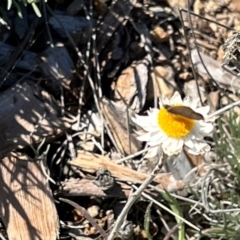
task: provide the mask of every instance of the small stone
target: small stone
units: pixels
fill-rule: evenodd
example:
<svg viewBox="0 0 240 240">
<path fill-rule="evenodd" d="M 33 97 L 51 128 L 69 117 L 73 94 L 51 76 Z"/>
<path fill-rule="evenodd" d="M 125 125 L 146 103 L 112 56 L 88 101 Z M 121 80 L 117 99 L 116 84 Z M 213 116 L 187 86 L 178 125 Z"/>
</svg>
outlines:
<svg viewBox="0 0 240 240">
<path fill-rule="evenodd" d="M 162 28 L 158 26 L 156 27 L 150 32 L 152 41 L 157 44 L 160 43 L 168 41 L 169 37 L 169 34 Z"/>
<path fill-rule="evenodd" d="M 96 205 L 94 205 L 90 207 L 87 209 L 87 211 L 92 218 L 97 217 L 99 213 L 100 207 Z"/>
</svg>

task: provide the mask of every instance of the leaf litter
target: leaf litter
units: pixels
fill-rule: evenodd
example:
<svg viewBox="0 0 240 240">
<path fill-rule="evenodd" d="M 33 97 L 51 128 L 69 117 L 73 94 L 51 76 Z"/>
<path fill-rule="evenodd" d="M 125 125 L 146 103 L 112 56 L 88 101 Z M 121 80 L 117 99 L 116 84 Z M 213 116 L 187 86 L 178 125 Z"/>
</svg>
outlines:
<svg viewBox="0 0 240 240">
<path fill-rule="evenodd" d="M 37 4 L 42 17 L 38 18 L 32 8 L 26 8 L 19 2 L 23 20 L 19 18 L 18 8 L 11 7 L 0 19 L 1 37 L 0 41 L 1 127 L 0 150 L 2 158 L 1 168 L 1 212 L 3 239 L 83 239 L 108 239 L 115 222 L 135 188 L 145 180 L 158 162 L 158 158 L 143 158 L 147 148 L 136 140 L 135 128 L 130 118 L 136 113 L 145 115 L 148 108 L 157 106 L 157 98 L 163 95 L 170 97 L 177 89 L 182 96 L 189 95 L 193 98 L 200 97 L 202 105 L 210 104 L 212 113 L 221 107 L 238 101 L 239 81 L 238 49 L 240 24 L 238 1 L 209 1 L 199 0 L 185 1 L 129 0 L 57 1 L 51 0 Z M 228 213 L 239 212 L 238 200 L 232 200 L 232 204 L 225 200 L 230 194 L 226 187 L 232 184 L 236 173 L 216 149 L 222 140 L 221 136 L 232 137 L 224 117 L 232 117 L 228 112 L 218 118 L 223 122 L 216 132 L 208 140 L 212 146 L 212 151 L 204 156 L 194 156 L 184 151 L 180 155 L 169 160 L 129 211 L 126 219 L 118 232 L 117 239 L 198 239 L 204 235 L 207 239 L 219 239 L 213 226 L 221 226 L 224 230 L 224 223 L 217 213 L 224 209 Z M 230 142 L 231 151 L 235 152 L 234 143 Z M 233 114 L 239 113 L 239 109 L 235 106 Z M 176 216 L 181 211 L 182 220 Z M 231 236 L 222 239 L 238 239 Z M 216 200 L 214 206 L 211 198 Z M 194 220 L 195 229 L 191 224 Z"/>
</svg>

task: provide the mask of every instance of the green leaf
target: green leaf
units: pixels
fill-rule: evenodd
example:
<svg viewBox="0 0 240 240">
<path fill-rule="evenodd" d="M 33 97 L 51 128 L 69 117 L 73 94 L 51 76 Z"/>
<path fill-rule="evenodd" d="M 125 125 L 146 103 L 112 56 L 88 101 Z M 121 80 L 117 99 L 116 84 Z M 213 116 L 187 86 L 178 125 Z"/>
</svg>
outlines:
<svg viewBox="0 0 240 240">
<path fill-rule="evenodd" d="M 167 201 L 172 211 L 176 214 L 182 217 L 183 217 L 182 209 L 180 207 L 176 199 L 174 198 L 165 190 L 165 193 L 162 193 L 163 198 Z M 182 223 L 179 228 L 178 240 L 185 240 L 185 227 L 184 223 Z M 177 217 L 175 217 L 177 223 L 181 222 L 181 220 Z"/>
<path fill-rule="evenodd" d="M 146 233 L 148 240 L 152 240 L 152 237 L 149 230 L 151 219 L 151 212 L 152 202 L 150 202 L 146 210 L 146 212 L 144 216 L 144 229 Z"/>
</svg>

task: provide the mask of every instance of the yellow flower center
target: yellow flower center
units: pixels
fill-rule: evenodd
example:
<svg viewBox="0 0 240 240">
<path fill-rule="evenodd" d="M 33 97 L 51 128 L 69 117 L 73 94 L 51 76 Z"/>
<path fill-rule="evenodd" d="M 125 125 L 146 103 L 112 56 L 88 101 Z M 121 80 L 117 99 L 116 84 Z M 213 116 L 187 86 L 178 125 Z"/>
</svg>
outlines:
<svg viewBox="0 0 240 240">
<path fill-rule="evenodd" d="M 181 138 L 185 136 L 190 133 L 193 128 L 195 124 L 195 120 L 179 115 L 168 112 L 166 108 L 162 108 L 159 110 L 158 117 L 158 124 L 162 131 L 164 131 L 167 136 L 174 138 Z"/>
</svg>

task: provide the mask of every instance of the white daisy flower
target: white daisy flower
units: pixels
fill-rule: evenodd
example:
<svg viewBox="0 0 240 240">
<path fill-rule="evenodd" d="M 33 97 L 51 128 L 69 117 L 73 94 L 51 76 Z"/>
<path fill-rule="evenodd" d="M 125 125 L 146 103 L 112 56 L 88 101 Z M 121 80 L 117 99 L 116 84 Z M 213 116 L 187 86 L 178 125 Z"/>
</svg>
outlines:
<svg viewBox="0 0 240 240">
<path fill-rule="evenodd" d="M 193 100 L 187 97 L 183 100 L 178 92 L 175 92 L 173 96 L 169 99 L 165 97 L 159 102 L 160 106 L 160 109 L 153 108 L 148 111 L 148 116 L 142 116 L 136 115 L 132 120 L 144 130 L 137 132 L 139 136 L 137 138 L 141 141 L 146 141 L 149 146 L 152 146 L 145 157 L 155 157 L 161 150 L 169 156 L 178 154 L 182 151 L 184 144 L 190 153 L 198 155 L 210 150 L 210 146 L 202 139 L 213 130 L 213 123 L 203 121 L 210 109 L 210 106 L 198 107 L 197 106 L 199 99 Z"/>
</svg>

